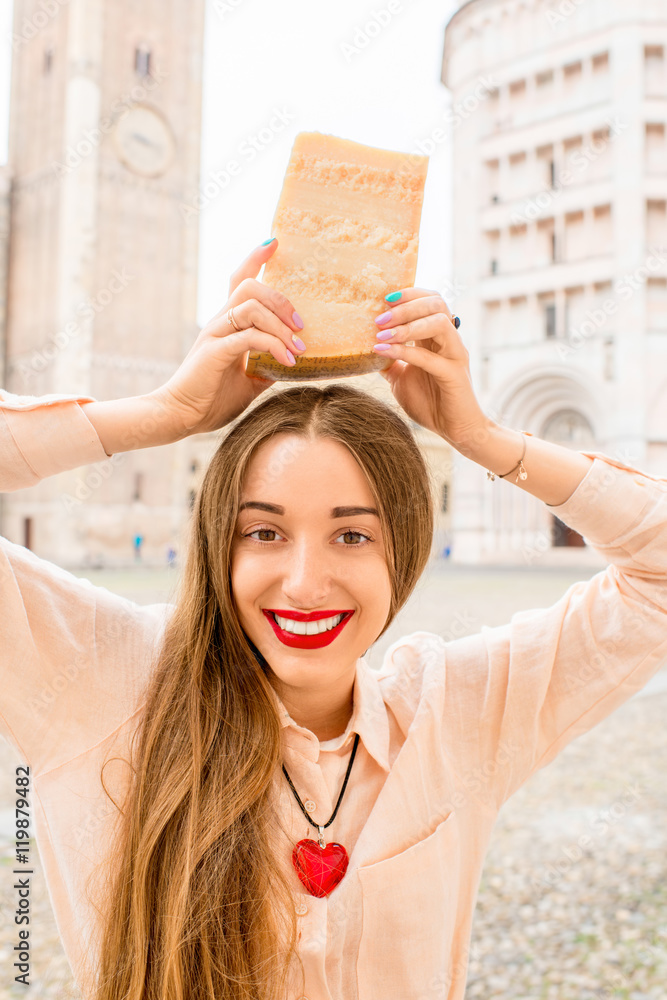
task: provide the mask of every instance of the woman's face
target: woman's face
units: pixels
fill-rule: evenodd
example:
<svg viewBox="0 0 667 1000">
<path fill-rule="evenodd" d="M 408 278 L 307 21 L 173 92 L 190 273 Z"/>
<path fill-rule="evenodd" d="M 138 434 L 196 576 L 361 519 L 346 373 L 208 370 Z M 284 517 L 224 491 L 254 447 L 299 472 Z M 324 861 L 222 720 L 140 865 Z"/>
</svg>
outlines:
<svg viewBox="0 0 667 1000">
<path fill-rule="evenodd" d="M 231 579 L 235 603 L 242 626 L 281 682 L 289 688 L 316 691 L 354 674 L 355 663 L 382 631 L 390 609 L 390 578 L 376 504 L 362 470 L 348 449 L 330 438 L 311 439 L 289 434 L 278 434 L 260 446 L 249 464 L 243 487 L 232 553 Z"/>
</svg>

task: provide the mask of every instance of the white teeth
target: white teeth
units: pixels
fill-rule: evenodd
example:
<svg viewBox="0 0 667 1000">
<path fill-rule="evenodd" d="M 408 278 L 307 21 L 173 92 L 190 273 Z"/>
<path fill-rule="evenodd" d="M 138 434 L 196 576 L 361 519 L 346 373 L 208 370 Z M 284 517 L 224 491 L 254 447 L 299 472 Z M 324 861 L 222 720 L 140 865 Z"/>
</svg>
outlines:
<svg viewBox="0 0 667 1000">
<path fill-rule="evenodd" d="M 277 623 L 284 630 L 294 634 L 305 635 L 311 635 L 320 634 L 334 628 L 342 621 L 344 614 L 342 613 L 331 617 L 310 622 L 300 622 L 290 619 L 282 617 L 276 614 L 274 616 Z"/>
</svg>

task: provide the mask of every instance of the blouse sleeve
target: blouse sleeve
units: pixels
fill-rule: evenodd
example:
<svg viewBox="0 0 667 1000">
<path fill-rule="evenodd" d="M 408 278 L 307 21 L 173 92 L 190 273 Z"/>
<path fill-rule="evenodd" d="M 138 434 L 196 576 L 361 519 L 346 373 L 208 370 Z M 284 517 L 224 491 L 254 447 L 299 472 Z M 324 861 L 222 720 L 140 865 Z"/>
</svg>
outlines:
<svg viewBox="0 0 667 1000">
<path fill-rule="evenodd" d="M 118 728 L 137 708 L 150 673 L 150 667 L 170 605 L 140 606 L 79 578 L 0 536 L 0 731 L 37 774 L 49 770 L 90 748 Z M 31 486 L 47 476 L 96 461 L 108 460 L 97 433 L 78 403 L 93 397 L 51 396 L 37 398 L 15 396 L 0 390 L 0 490 L 7 492 Z"/>
<path fill-rule="evenodd" d="M 538 769 L 547 764 L 571 741 L 597 724 L 644 686 L 667 660 L 667 482 L 597 453 L 585 453 L 595 461 L 567 502 L 549 508 L 609 561 L 607 568 L 586 581 L 573 584 L 553 607 L 518 612 L 505 627 L 483 627 L 479 634 L 444 643 L 439 639 L 440 653 L 435 650 L 435 635 L 421 634 L 431 675 L 438 670 L 443 709 L 441 734 L 447 755 L 456 762 L 462 793 L 497 808 Z M 410 650 L 397 648 L 392 655 L 410 659 Z"/>
</svg>

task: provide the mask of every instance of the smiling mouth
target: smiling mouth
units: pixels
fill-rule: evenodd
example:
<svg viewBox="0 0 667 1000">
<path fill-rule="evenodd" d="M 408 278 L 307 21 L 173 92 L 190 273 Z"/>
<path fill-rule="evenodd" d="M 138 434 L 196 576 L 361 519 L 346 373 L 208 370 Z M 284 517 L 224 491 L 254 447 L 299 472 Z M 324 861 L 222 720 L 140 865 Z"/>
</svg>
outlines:
<svg viewBox="0 0 667 1000">
<path fill-rule="evenodd" d="M 313 612 L 308 614 L 293 612 L 282 612 L 278 609 L 261 609 L 276 634 L 283 644 L 298 648 L 319 648 L 330 644 L 340 633 L 355 612 L 350 610 L 338 611 Z"/>
</svg>

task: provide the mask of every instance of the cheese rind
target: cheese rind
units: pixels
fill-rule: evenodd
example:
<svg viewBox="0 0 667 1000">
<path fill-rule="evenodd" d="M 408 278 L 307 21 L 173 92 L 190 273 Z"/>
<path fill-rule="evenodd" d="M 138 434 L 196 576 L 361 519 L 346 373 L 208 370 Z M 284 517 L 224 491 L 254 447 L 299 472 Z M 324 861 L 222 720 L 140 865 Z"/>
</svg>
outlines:
<svg viewBox="0 0 667 1000">
<path fill-rule="evenodd" d="M 419 229 L 428 158 L 375 148 L 319 133 L 301 133 L 296 137 L 274 219 L 273 232 L 280 244 L 266 265 L 262 281 L 286 295 L 304 321 L 303 337 L 308 349 L 298 357 L 295 367 L 285 367 L 267 353 L 250 351 L 246 371 L 250 376 L 284 380 L 331 378 L 382 370 L 392 363 L 373 350 L 378 329 L 373 319 L 387 308 L 383 300 L 386 293 L 413 286 L 416 273 Z"/>
</svg>

